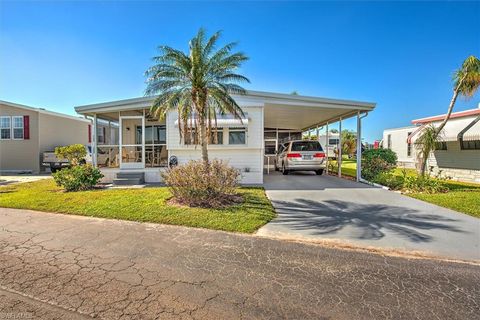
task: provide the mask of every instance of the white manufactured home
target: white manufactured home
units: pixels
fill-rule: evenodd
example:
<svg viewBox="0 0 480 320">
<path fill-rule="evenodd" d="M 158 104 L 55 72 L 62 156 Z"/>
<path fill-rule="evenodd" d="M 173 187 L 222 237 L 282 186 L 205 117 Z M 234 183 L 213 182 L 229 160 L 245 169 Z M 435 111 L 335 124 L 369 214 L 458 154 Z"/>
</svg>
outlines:
<svg viewBox="0 0 480 320">
<path fill-rule="evenodd" d="M 430 154 L 427 162 L 428 170 L 430 170 L 435 174 L 439 173 L 443 176 L 449 177 L 455 180 L 471 182 L 480 182 L 480 105 L 479 108 L 453 113 L 441 133 L 439 139 L 436 150 Z M 423 128 L 428 125 L 438 126 L 446 116 L 444 115 L 430 117 L 412 120 L 412 126 L 384 130 L 382 143 L 384 148 L 388 148 L 392 150 L 397 154 L 398 160 L 398 165 L 407 168 L 416 168 L 418 163 L 417 151 L 415 145 L 415 141 L 420 135 Z"/>
<path fill-rule="evenodd" d="M 218 116 L 218 143 L 212 142 L 208 147 L 210 157 L 225 160 L 232 166 L 241 170 L 242 184 L 263 184 L 264 170 L 277 150 L 279 143 L 300 138 L 303 131 L 311 129 L 354 116 L 358 119 L 358 129 L 361 125 L 361 117 L 375 108 L 374 103 L 252 91 L 248 91 L 246 95 L 233 96 L 246 115 L 244 119 L 235 119 L 230 116 Z M 178 116 L 176 111 L 169 111 L 165 120 L 153 119 L 149 110 L 155 97 L 144 97 L 132 99 L 80 106 L 74 108 L 78 113 L 92 119 L 94 128 L 93 145 L 93 160 L 95 165 L 101 168 L 105 176 L 104 182 L 111 182 L 121 173 L 142 173 L 146 182 L 161 182 L 161 172 L 167 166 L 171 156 L 175 156 L 180 164 L 200 158 L 200 147 L 193 144 L 188 138 L 180 139 L 178 127 Z M 104 129 L 98 130 L 100 123 Z"/>
</svg>

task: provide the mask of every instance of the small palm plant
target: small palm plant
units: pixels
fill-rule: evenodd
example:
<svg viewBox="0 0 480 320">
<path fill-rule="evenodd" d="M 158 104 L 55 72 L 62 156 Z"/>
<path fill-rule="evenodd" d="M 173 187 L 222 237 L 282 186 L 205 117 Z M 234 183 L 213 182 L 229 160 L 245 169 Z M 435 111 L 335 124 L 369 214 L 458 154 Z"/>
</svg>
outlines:
<svg viewBox="0 0 480 320">
<path fill-rule="evenodd" d="M 202 160 L 208 164 L 208 152 L 207 147 L 211 134 L 215 138 L 217 115 L 232 114 L 236 119 L 241 119 L 245 116 L 242 110 L 233 98 L 232 94 L 246 94 L 246 90 L 238 84 L 249 82 L 248 78 L 235 72 L 249 58 L 241 52 L 232 52 L 237 43 L 229 43 L 217 50 L 216 46 L 222 32 L 216 32 L 207 40 L 204 29 L 200 29 L 195 37 L 190 40 L 188 53 L 166 46 L 159 46 L 161 54 L 153 58 L 155 64 L 146 71 L 147 83 L 146 95 L 158 95 L 151 108 L 151 114 L 163 120 L 169 110 L 178 110 L 180 139 L 189 133 L 192 142 L 201 144 Z"/>
<path fill-rule="evenodd" d="M 439 138 L 439 134 L 437 133 L 437 129 L 434 125 L 430 124 L 425 127 L 422 131 L 421 135 L 416 139 L 415 144 L 416 149 L 418 150 L 417 155 L 420 165 L 420 172 L 421 176 L 425 176 L 427 161 L 430 153 L 436 150 L 437 145 Z"/>
</svg>

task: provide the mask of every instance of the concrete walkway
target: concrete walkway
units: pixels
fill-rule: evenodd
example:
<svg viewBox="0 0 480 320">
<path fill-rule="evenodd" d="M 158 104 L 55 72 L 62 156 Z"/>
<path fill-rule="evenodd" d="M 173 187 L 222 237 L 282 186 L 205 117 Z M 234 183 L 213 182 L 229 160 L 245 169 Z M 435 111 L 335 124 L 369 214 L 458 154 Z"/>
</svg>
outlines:
<svg viewBox="0 0 480 320">
<path fill-rule="evenodd" d="M 270 198 L 278 214 L 277 218 L 259 230 L 258 235 L 273 237 L 309 240 L 332 240 L 357 246 L 418 252 L 429 255 L 468 260 L 480 260 L 480 219 L 421 201 L 393 192 L 330 176 L 317 176 L 306 173 L 298 173 L 285 176 L 275 173 L 264 177 L 267 196 Z"/>
<path fill-rule="evenodd" d="M 319 246 L 209 230 L 111 220 L 0 208 L 0 318 L 17 319 L 83 319 L 93 317 L 100 319 L 344 319 L 477 319 L 480 312 L 478 284 L 480 280 L 480 267 L 476 265 L 432 260 L 410 259 L 328 248 Z"/>
</svg>

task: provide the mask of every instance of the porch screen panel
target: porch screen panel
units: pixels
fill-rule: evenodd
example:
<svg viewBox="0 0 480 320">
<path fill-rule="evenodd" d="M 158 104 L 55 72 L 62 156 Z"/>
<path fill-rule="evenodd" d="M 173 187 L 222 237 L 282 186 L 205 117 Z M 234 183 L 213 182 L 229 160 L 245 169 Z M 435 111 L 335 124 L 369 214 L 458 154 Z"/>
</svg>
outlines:
<svg viewBox="0 0 480 320">
<path fill-rule="evenodd" d="M 168 155 L 166 147 L 166 126 L 159 124 L 145 124 L 145 167 L 162 167 L 167 165 L 168 161 Z M 141 144 L 142 130 L 142 126 L 136 126 L 136 143 Z"/>
<path fill-rule="evenodd" d="M 97 162 L 98 167 L 109 168 L 118 168 L 120 163 L 119 132 L 119 122 L 117 121 L 106 120 L 99 118 L 97 121 Z M 98 136 L 101 135 L 102 139 L 101 140 Z M 100 115 L 97 117 L 101 117 Z"/>
</svg>

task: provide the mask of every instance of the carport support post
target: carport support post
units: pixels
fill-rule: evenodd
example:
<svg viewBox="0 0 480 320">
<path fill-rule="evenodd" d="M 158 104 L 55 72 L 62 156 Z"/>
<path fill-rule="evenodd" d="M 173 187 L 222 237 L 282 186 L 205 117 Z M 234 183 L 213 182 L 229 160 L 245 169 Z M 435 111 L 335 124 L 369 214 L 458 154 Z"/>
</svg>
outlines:
<svg viewBox="0 0 480 320">
<path fill-rule="evenodd" d="M 356 152 L 356 180 L 359 183 L 361 179 L 361 159 L 362 155 L 361 134 L 361 120 L 360 113 L 358 110 L 357 115 L 357 131 Z"/>
<path fill-rule="evenodd" d="M 93 131 L 92 138 L 93 136 L 92 142 L 93 140 L 92 157 L 92 162 L 93 166 L 97 166 L 97 124 L 97 115 L 95 112 L 93 119 Z"/>
<path fill-rule="evenodd" d="M 326 150 L 326 172 L 328 175 L 329 170 L 328 166 L 329 158 L 329 153 L 328 155 L 329 147 L 329 124 L 327 121 L 326 126 L 326 139 L 325 146 L 324 146 Z"/>
<path fill-rule="evenodd" d="M 342 157 L 342 119 L 340 116 L 339 123 L 339 138 L 338 153 L 338 157 L 337 161 L 338 165 L 338 176 L 341 177 L 341 173 Z"/>
</svg>

